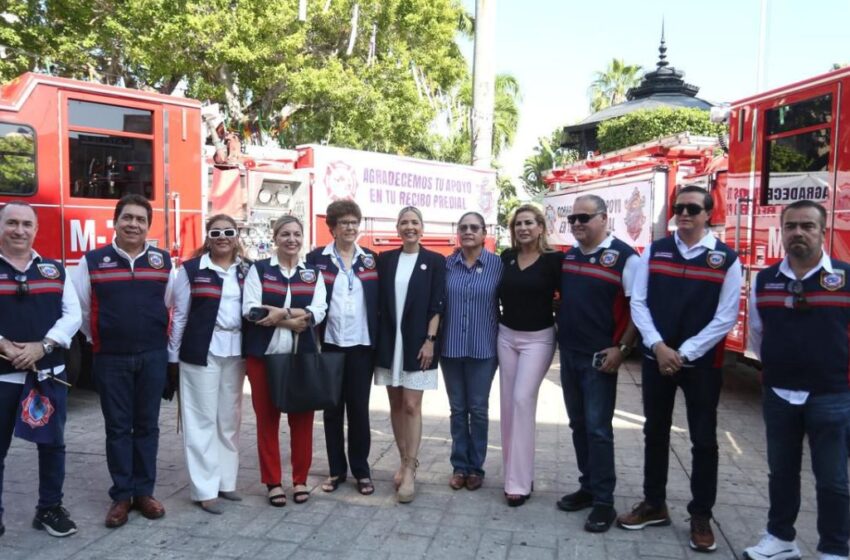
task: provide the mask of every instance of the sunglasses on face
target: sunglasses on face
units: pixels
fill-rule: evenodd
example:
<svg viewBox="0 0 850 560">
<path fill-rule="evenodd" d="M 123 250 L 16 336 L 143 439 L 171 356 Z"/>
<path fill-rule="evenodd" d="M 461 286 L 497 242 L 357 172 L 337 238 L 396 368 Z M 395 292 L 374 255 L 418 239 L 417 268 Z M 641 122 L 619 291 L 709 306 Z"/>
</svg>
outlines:
<svg viewBox="0 0 850 560">
<path fill-rule="evenodd" d="M 573 214 L 566 216 L 569 224 L 573 225 L 577 222 L 581 224 L 587 224 L 591 219 L 599 214 L 598 212 L 590 214 L 587 213 Z"/>
<path fill-rule="evenodd" d="M 458 231 L 462 233 L 466 233 L 468 231 L 473 233 L 477 233 L 483 228 L 478 224 L 462 224 L 458 226 Z"/>
<path fill-rule="evenodd" d="M 28 295 L 30 291 L 30 288 L 27 279 L 26 275 L 16 275 L 14 278 L 17 284 L 16 295 L 20 297 Z"/>
<path fill-rule="evenodd" d="M 689 216 L 695 216 L 699 214 L 704 211 L 704 207 L 698 204 L 692 203 L 684 204 L 680 203 L 673 206 L 673 210 L 674 214 L 679 215 L 683 215 L 686 211 Z"/>
<path fill-rule="evenodd" d="M 793 310 L 806 311 L 812 309 L 804 294 L 803 282 L 799 280 L 794 280 L 788 283 L 788 290 L 793 296 Z"/>
<path fill-rule="evenodd" d="M 228 228 L 226 229 L 211 229 L 208 233 L 208 237 L 211 239 L 217 239 L 221 237 L 228 238 L 236 238 L 238 231 L 234 228 Z"/>
</svg>

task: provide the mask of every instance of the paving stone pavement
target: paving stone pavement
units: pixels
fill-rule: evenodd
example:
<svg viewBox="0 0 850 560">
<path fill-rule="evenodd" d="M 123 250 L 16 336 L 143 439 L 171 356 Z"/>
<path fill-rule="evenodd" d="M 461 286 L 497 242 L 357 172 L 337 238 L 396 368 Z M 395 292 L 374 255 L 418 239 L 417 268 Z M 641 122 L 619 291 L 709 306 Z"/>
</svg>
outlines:
<svg viewBox="0 0 850 560">
<path fill-rule="evenodd" d="M 377 489 L 371 498 L 359 495 L 351 481 L 330 495 L 318 488 L 327 471 L 321 413 L 314 423 L 314 459 L 310 477 L 311 499 L 301 506 L 290 501 L 285 508 L 270 508 L 259 480 L 255 421 L 246 382 L 243 409 L 239 486 L 244 502 L 225 502 L 222 516 L 208 515 L 190 501 L 181 434 L 176 433 L 176 403 L 164 403 L 161 416 L 161 434 L 156 495 L 168 509 L 165 517 L 151 522 L 134 512 L 127 526 L 107 530 L 102 523 L 110 502 L 106 491 L 110 484 L 105 459 L 103 422 L 96 393 L 78 389 L 71 394 L 67 428 L 67 467 L 65 503 L 79 527 L 79 533 L 62 540 L 30 528 L 37 496 L 37 455 L 33 445 L 15 439 L 6 462 L 4 501 L 6 533 L 0 540 L 0 559 L 109 559 L 113 560 L 242 558 L 353 559 L 556 559 L 561 560 L 706 558 L 688 549 L 688 518 L 690 447 L 681 393 L 675 411 L 668 489 L 672 526 L 630 532 L 615 528 L 599 536 L 582 531 L 586 512 L 566 514 L 554 508 L 558 497 L 577 488 L 575 461 L 562 398 L 556 357 L 539 394 L 534 495 L 523 508 L 507 508 L 502 495 L 498 376 L 491 395 L 490 442 L 484 487 L 476 492 L 450 490 L 447 482 L 451 472 L 448 402 L 443 388 L 426 393 L 423 406 L 423 438 L 415 501 L 408 506 L 395 503 L 391 479 L 399 462 L 392 438 L 385 390 L 374 387 L 371 400 L 373 440 L 370 458 Z M 719 487 L 715 518 L 718 549 L 710 558 L 740 558 L 743 548 L 754 543 L 763 529 L 767 510 L 767 471 L 758 379 L 753 371 L 734 364 L 726 369 L 718 419 L 720 455 Z M 641 499 L 643 451 L 639 361 L 629 361 L 620 371 L 615 425 L 618 511 L 625 511 Z M 804 461 L 802 510 L 797 525 L 799 543 L 805 557 L 814 559 L 817 540 L 813 481 L 807 457 Z M 287 424 L 283 421 L 281 438 L 285 480 L 289 476 Z"/>
</svg>

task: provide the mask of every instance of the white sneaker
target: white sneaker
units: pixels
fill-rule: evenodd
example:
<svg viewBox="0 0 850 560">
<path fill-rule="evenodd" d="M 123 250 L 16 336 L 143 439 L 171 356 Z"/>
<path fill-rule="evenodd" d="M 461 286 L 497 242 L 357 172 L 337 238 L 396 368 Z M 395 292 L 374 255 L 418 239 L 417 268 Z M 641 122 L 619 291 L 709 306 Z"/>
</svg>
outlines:
<svg viewBox="0 0 850 560">
<path fill-rule="evenodd" d="M 800 560 L 801 553 L 795 541 L 785 541 L 766 533 L 757 545 L 745 549 L 744 554 L 744 558 L 751 560 Z"/>
<path fill-rule="evenodd" d="M 822 560 L 847 560 L 847 556 L 841 556 L 832 554 L 828 554 L 820 553 L 819 559 Z"/>
</svg>

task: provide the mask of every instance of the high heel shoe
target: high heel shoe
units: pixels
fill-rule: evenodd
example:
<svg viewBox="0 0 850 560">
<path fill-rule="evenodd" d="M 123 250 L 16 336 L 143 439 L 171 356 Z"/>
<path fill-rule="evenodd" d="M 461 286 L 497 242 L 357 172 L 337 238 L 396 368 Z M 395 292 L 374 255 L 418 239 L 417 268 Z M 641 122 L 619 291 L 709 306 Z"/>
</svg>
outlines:
<svg viewBox="0 0 850 560">
<path fill-rule="evenodd" d="M 406 457 L 403 461 L 402 479 L 397 491 L 397 499 L 399 503 L 409 503 L 413 501 L 415 496 L 415 483 L 416 471 L 419 465 L 418 459 L 413 457 Z M 408 468 L 411 472 L 410 477 L 406 476 Z"/>
</svg>

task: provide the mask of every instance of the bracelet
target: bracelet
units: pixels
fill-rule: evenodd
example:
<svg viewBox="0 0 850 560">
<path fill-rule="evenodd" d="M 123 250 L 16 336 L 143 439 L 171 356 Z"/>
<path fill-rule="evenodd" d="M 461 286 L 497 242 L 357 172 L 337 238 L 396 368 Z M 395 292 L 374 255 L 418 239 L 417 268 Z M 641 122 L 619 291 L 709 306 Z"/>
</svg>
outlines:
<svg viewBox="0 0 850 560">
<path fill-rule="evenodd" d="M 425 340 L 433 343 L 434 342 L 436 341 L 437 337 L 436 335 L 426 335 Z"/>
</svg>

